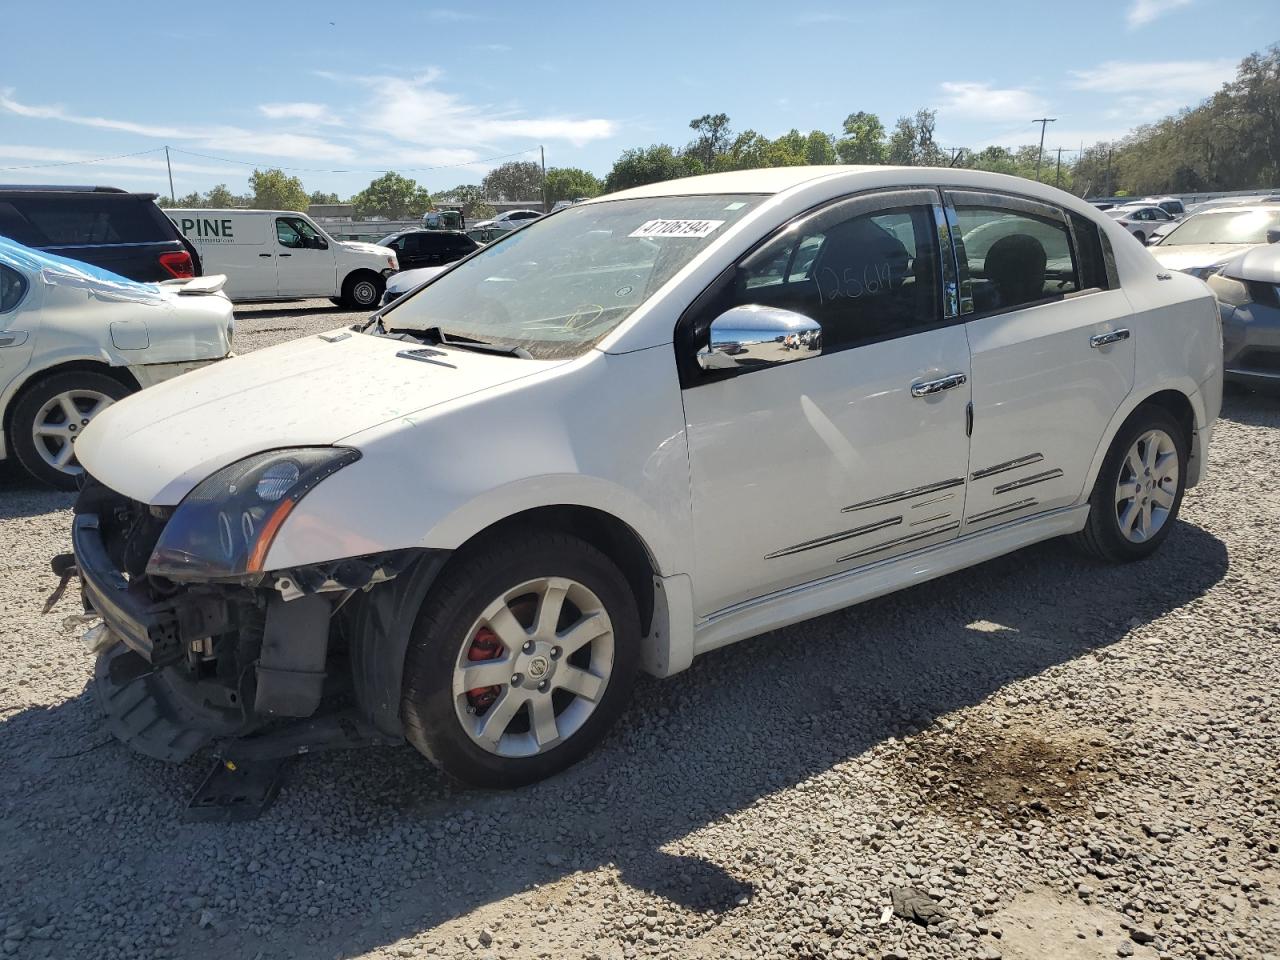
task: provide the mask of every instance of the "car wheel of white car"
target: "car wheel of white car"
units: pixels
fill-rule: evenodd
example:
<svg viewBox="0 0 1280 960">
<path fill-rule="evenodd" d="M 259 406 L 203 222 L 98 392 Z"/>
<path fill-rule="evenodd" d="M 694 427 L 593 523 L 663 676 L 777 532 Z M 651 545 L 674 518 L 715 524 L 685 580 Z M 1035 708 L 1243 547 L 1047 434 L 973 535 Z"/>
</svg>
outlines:
<svg viewBox="0 0 1280 960">
<path fill-rule="evenodd" d="M 626 704 L 637 672 L 640 628 L 635 600 L 623 573 L 598 549 L 566 533 L 529 530 L 527 536 L 506 538 L 461 551 L 450 561 L 420 613 L 406 658 L 401 710 L 407 738 L 452 777 L 483 787 L 514 787 L 550 776 L 576 762 L 601 739 Z"/>
<path fill-rule="evenodd" d="M 17 458 L 26 470 L 38 479 L 59 489 L 75 490 L 82 470 L 74 456 L 75 441 L 94 417 L 108 406 L 132 392 L 126 385 L 108 375 L 91 371 L 72 371 L 45 378 L 26 388 L 15 405 L 10 435 Z"/>
<path fill-rule="evenodd" d="M 1104 559 L 1120 562 L 1140 559 L 1153 553 L 1169 534 L 1177 517 L 1185 487 L 1187 456 L 1187 440 L 1183 428 L 1171 414 L 1160 406 L 1140 406 L 1120 430 L 1110 448 L 1090 499 L 1090 515 L 1085 529 L 1076 536 L 1076 542 L 1088 552 Z"/>
<path fill-rule="evenodd" d="M 344 305 L 351 309 L 368 309 L 377 305 L 385 288 L 385 281 L 373 274 L 357 273 L 347 279 L 344 285 L 342 298 Z"/>
</svg>

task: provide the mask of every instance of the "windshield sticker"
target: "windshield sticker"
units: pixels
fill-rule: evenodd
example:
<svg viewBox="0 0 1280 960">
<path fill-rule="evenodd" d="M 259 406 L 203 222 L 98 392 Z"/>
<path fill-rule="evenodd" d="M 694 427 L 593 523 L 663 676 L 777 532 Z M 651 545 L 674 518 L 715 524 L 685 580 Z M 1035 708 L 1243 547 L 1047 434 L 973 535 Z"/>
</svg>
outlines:
<svg viewBox="0 0 1280 960">
<path fill-rule="evenodd" d="M 634 238 L 705 238 L 715 231 L 718 227 L 724 224 L 724 220 L 676 220 L 656 219 L 645 222 L 628 236 Z"/>
<path fill-rule="evenodd" d="M 746 205 L 745 202 L 740 201 L 736 201 L 729 204 L 724 208 L 727 211 L 734 211 L 740 209 Z"/>
</svg>

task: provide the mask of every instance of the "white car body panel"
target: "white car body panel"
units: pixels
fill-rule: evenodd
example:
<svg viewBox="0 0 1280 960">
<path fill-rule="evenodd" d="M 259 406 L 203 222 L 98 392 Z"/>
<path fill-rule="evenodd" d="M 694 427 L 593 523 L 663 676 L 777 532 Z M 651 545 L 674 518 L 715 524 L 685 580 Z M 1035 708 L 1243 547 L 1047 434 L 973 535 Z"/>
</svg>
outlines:
<svg viewBox="0 0 1280 960">
<path fill-rule="evenodd" d="M 205 271 L 227 275 L 226 294 L 234 301 L 290 299 L 340 296 L 348 276 L 361 270 L 383 275 L 398 267 L 394 250 L 366 242 L 336 240 L 306 214 L 294 211 L 203 209 L 166 209 L 166 213 L 197 248 Z M 279 243 L 275 223 L 276 216 L 301 219 L 327 241 L 327 249 L 287 247 Z"/>
<path fill-rule="evenodd" d="M 1158 244 L 1150 248 L 1151 254 L 1161 266 L 1171 270 L 1183 271 L 1206 267 L 1225 262 L 1250 248 L 1252 244 L 1205 244 L 1165 245 Z"/>
<path fill-rule="evenodd" d="M 443 272 L 448 266 L 441 266 L 425 267 L 399 271 L 388 279 L 385 293 L 395 297 L 399 297 Z"/>
<path fill-rule="evenodd" d="M 182 295 L 182 283 L 132 286 L 154 289 L 154 295 L 145 299 L 116 299 L 95 293 L 92 286 L 65 283 L 55 276 L 21 270 L 29 287 L 16 308 L 0 315 L 0 418 L 24 388 L 66 364 L 89 362 L 107 368 L 124 368 L 142 388 L 230 355 L 234 331 L 232 308 L 227 298 L 217 291 L 194 296 Z M 0 431 L 0 460 L 7 456 L 8 438 Z M 216 284 L 217 278 L 200 278 L 204 289 Z"/>
<path fill-rule="evenodd" d="M 1026 180 L 973 171 L 890 167 L 816 167 L 745 171 L 648 186 L 593 201 L 678 194 L 773 193 L 719 234 L 592 350 L 567 362 L 533 361 L 439 347 L 449 368 L 396 357 L 414 344 L 345 331 L 282 345 L 153 389 L 148 400 L 121 402 L 98 417 L 80 442 L 80 460 L 105 485 L 148 503 L 173 504 L 218 467 L 266 448 L 329 443 L 355 447 L 363 457 L 321 482 L 296 505 L 267 554 L 267 570 L 405 547 L 455 549 L 492 524 L 531 508 L 569 504 L 606 512 L 634 531 L 649 553 L 659 595 L 643 658 L 647 670 L 663 675 L 686 667 L 695 653 L 933 577 L 1085 525 L 1088 495 L 1112 438 L 1136 405 L 1164 390 L 1179 391 L 1192 405 L 1195 429 L 1189 480 L 1197 481 L 1221 395 L 1221 344 L 1213 298 L 1203 283 L 1178 273 L 1167 279 L 1149 252 L 1118 224 L 1074 197 Z M 756 242 L 803 211 L 858 191 L 933 185 L 1011 192 L 1071 210 L 1099 225 L 1111 244 L 1121 288 L 1012 311 L 681 390 L 672 339 L 676 323 L 690 302 Z M 1040 514 L 927 536 L 848 567 L 800 551 L 769 562 L 765 554 L 839 531 L 843 507 L 944 479 L 966 478 L 944 505 L 948 522 L 977 513 L 993 495 L 972 483 L 971 471 L 1035 451 L 1063 474 L 1037 491 Z M 970 385 L 925 400 L 909 397 L 915 379 L 965 371 Z M 1089 347 L 1089 336 L 1124 326 L 1131 339 L 1104 349 Z M 973 439 L 964 432 L 968 400 L 975 406 Z"/>
</svg>

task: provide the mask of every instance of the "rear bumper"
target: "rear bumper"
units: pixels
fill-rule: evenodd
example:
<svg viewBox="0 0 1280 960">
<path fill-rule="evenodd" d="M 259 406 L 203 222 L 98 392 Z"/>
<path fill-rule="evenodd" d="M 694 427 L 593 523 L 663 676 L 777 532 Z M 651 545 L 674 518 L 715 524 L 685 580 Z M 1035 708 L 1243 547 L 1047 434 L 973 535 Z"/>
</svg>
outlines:
<svg viewBox="0 0 1280 960">
<path fill-rule="evenodd" d="M 199 596 L 184 592 L 165 600 L 155 601 L 148 595 L 144 583 L 128 581 L 112 562 L 104 544 L 97 514 L 85 513 L 74 517 L 72 538 L 84 604 L 99 614 L 107 626 L 131 649 L 154 667 L 175 663 L 183 659 L 190 640 L 203 638 L 228 629 L 230 618 L 226 603 L 215 597 Z"/>
</svg>

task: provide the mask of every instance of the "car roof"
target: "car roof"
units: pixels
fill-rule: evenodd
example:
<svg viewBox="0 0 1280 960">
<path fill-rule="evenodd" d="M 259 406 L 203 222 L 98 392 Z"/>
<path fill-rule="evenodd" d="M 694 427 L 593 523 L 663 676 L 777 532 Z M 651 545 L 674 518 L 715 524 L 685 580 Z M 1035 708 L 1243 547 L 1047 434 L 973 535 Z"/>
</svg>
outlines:
<svg viewBox="0 0 1280 960">
<path fill-rule="evenodd" d="M 465 232 L 460 230 L 446 229 L 408 228 L 386 235 L 388 237 L 397 237 L 415 234 L 421 234 L 447 236 L 466 236 Z"/>
<path fill-rule="evenodd" d="M 154 193 L 129 191 L 118 187 L 86 185 L 41 185 L 19 184 L 0 184 L 0 193 L 47 194 L 61 195 L 90 193 L 100 195 L 127 196 L 146 201 L 154 201 L 158 195 Z"/>
</svg>

